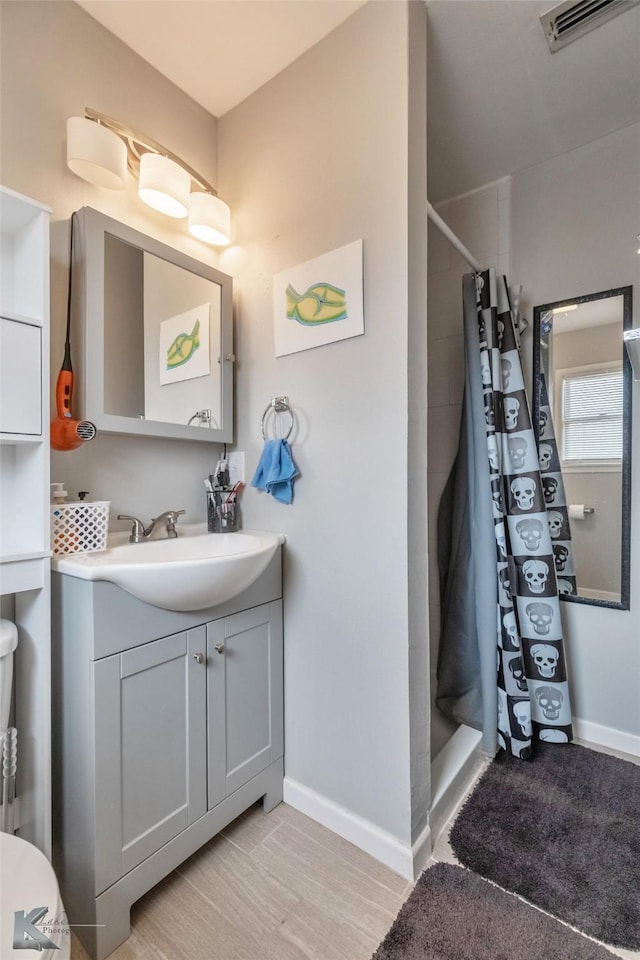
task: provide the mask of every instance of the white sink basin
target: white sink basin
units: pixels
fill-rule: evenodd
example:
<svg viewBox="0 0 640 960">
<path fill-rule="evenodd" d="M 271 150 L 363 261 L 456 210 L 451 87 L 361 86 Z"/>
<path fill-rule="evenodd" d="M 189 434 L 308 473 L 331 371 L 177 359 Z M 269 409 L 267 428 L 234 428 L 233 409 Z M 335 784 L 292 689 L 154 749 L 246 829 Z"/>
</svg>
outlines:
<svg viewBox="0 0 640 960">
<path fill-rule="evenodd" d="M 204 524 L 182 526 L 177 538 L 158 539 L 135 544 L 128 543 L 128 534 L 109 535 L 107 549 L 103 551 L 52 557 L 52 568 L 61 573 L 88 580 L 106 580 L 118 585 L 139 599 L 155 606 L 174 611 L 196 611 L 220 604 L 239 594 L 252 584 L 266 568 L 284 538 L 281 534 L 249 531 L 226 534 L 209 534 Z"/>
</svg>

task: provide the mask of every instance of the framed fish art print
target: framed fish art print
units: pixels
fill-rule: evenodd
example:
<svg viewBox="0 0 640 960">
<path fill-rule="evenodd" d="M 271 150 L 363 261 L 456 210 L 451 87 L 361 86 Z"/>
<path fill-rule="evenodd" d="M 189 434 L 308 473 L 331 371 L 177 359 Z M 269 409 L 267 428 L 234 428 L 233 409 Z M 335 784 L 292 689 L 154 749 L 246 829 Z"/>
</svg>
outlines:
<svg viewBox="0 0 640 960">
<path fill-rule="evenodd" d="M 273 282 L 275 356 L 278 357 L 358 336 L 364 334 L 363 287 L 363 241 L 360 239 L 277 274 Z"/>
</svg>

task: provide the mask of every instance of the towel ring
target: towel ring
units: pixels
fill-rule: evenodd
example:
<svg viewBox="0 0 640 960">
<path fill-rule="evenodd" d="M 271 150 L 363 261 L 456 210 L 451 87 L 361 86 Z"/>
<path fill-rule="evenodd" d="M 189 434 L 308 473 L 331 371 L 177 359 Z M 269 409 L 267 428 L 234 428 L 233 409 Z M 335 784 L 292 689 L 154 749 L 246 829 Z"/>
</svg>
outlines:
<svg viewBox="0 0 640 960">
<path fill-rule="evenodd" d="M 287 433 L 282 439 L 288 440 L 294 425 L 294 417 L 288 402 L 288 397 L 274 397 L 270 402 L 265 409 L 262 416 L 260 426 L 262 437 L 266 440 L 265 424 L 267 416 L 272 409 L 275 413 L 283 412 L 288 413 L 291 421 Z"/>
</svg>

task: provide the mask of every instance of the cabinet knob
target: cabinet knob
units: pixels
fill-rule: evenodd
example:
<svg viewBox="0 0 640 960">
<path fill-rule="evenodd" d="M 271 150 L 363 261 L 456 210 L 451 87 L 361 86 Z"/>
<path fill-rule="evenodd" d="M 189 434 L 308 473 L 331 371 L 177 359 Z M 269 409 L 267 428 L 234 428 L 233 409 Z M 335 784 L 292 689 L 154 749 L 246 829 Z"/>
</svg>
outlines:
<svg viewBox="0 0 640 960">
<path fill-rule="evenodd" d="M 223 654 L 225 651 L 225 647 L 224 643 L 220 643 L 215 645 L 215 649 L 218 654 Z"/>
<path fill-rule="evenodd" d="M 199 664 L 203 663 L 205 659 L 204 655 L 201 653 L 197 653 L 193 655 L 193 659 Z"/>
</svg>

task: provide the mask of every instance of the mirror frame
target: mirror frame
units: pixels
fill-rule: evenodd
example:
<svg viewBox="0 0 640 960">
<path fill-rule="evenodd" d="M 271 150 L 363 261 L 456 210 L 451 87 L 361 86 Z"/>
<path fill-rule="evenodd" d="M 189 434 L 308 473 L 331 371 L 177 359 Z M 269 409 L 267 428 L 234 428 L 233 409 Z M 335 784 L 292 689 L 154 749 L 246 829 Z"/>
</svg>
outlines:
<svg viewBox="0 0 640 960">
<path fill-rule="evenodd" d="M 233 353 L 233 280 L 228 275 L 89 207 L 83 207 L 77 214 L 74 247 L 72 313 L 74 345 L 82 359 L 75 380 L 80 417 L 92 421 L 99 432 L 132 436 L 228 443 L 233 442 L 233 367 L 235 360 Z M 212 282 L 219 286 L 221 291 L 220 344 L 219 348 L 220 386 L 220 429 L 136 418 L 108 413 L 105 408 L 104 346 L 106 333 L 104 303 L 105 275 L 105 235 L 109 235 Z"/>
<path fill-rule="evenodd" d="M 622 512 L 620 602 L 570 595 L 560 595 L 561 600 L 571 602 L 625 610 L 630 609 L 630 562 L 631 540 L 631 465 L 632 443 L 632 369 L 622 338 L 620 347 L 623 361 L 623 443 L 621 508 Z M 536 443 L 539 447 L 539 420 L 541 381 L 540 376 L 542 363 L 540 346 L 541 318 L 543 314 L 555 308 L 619 296 L 623 296 L 623 332 L 632 326 L 632 289 L 630 285 L 583 296 L 573 297 L 545 304 L 534 306 L 533 343 L 533 422 Z"/>
</svg>

